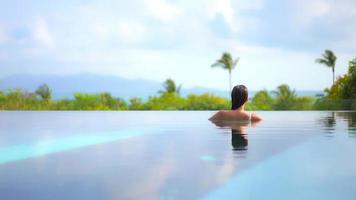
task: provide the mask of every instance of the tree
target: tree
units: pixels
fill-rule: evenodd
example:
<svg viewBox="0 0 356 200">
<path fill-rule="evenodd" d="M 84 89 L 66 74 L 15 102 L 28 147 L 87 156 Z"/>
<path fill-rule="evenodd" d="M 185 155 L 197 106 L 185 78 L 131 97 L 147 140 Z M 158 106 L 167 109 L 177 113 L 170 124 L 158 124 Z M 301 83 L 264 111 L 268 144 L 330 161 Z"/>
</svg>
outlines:
<svg viewBox="0 0 356 200">
<path fill-rule="evenodd" d="M 132 110 L 143 110 L 144 108 L 144 104 L 141 98 L 137 97 L 134 97 L 129 100 L 130 102 L 129 109 Z"/>
<path fill-rule="evenodd" d="M 40 96 L 42 100 L 44 100 L 48 102 L 51 100 L 51 91 L 47 84 L 42 84 L 42 85 L 38 87 L 38 89 L 34 92 L 39 96 Z"/>
<path fill-rule="evenodd" d="M 283 85 L 278 86 L 276 91 L 273 91 L 273 92 L 276 96 L 276 101 L 274 107 L 278 110 L 290 110 L 294 109 L 296 98 L 297 96 L 295 90 L 291 90 L 289 86 L 285 84 L 281 84 Z"/>
<path fill-rule="evenodd" d="M 180 85 L 177 87 L 175 83 L 172 79 L 167 79 L 163 84 L 164 90 L 162 90 L 158 92 L 162 94 L 167 93 L 175 93 L 179 95 L 180 93 L 181 85 Z"/>
<path fill-rule="evenodd" d="M 90 94 L 77 92 L 74 94 L 73 109 L 76 110 L 108 110 L 109 108 L 101 103 L 101 98 L 100 94 Z"/>
<path fill-rule="evenodd" d="M 206 93 L 200 95 L 190 94 L 186 99 L 186 105 L 185 110 L 216 110 L 229 109 L 231 105 L 230 106 L 230 101 L 222 97 L 216 96 L 212 94 Z"/>
<path fill-rule="evenodd" d="M 237 58 L 233 61 L 231 54 L 228 52 L 224 52 L 221 57 L 221 58 L 217 60 L 214 64 L 211 65 L 211 67 L 220 67 L 226 70 L 228 70 L 229 76 L 229 90 L 231 93 L 232 88 L 232 84 L 231 75 L 232 70 L 235 68 L 239 60 L 239 58 Z"/>
<path fill-rule="evenodd" d="M 251 102 L 255 109 L 262 110 L 272 110 L 273 108 L 274 100 L 269 94 L 267 90 L 262 90 L 258 92 L 257 92 L 252 99 L 252 101 Z"/>
<path fill-rule="evenodd" d="M 337 58 L 331 50 L 326 49 L 324 52 L 324 54 L 322 54 L 322 58 L 320 58 L 316 59 L 316 62 L 320 64 L 322 64 L 332 69 L 333 77 L 333 85 L 335 81 L 335 66 Z"/>
<path fill-rule="evenodd" d="M 328 91 L 328 97 L 331 99 L 355 99 L 356 97 L 356 58 L 353 59 L 349 61 L 349 66 L 348 73 L 338 78 L 334 85 Z"/>
<path fill-rule="evenodd" d="M 163 93 L 161 94 L 163 95 L 150 97 L 149 98 L 146 103 L 145 102 L 144 108 L 148 110 L 182 110 L 186 107 L 186 103 L 185 98 L 184 98 L 180 96 L 175 92 L 167 92 Z"/>
<path fill-rule="evenodd" d="M 344 75 L 339 77 L 331 87 L 331 88 L 326 90 L 327 95 L 325 98 L 321 98 L 316 101 L 314 108 L 320 110 L 356 110 L 356 100 L 355 102 L 356 96 L 356 57 L 349 61 L 348 73 Z"/>
<path fill-rule="evenodd" d="M 127 104 L 126 103 L 123 99 L 119 98 L 114 98 L 111 94 L 107 92 L 102 92 L 104 93 L 99 93 L 100 98 L 99 99 L 101 105 L 103 105 L 110 110 L 124 110 L 128 108 Z"/>
</svg>

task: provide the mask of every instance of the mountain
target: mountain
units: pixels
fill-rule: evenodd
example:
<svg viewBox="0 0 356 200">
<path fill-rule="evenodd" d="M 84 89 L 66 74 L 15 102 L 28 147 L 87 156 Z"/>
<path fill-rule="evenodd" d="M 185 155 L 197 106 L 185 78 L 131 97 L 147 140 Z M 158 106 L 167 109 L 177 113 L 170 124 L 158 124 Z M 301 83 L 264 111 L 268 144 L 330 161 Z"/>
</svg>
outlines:
<svg viewBox="0 0 356 200">
<path fill-rule="evenodd" d="M 52 89 L 52 95 L 54 99 L 65 98 L 73 98 L 73 94 L 76 92 L 88 93 L 109 92 L 114 96 L 123 98 L 127 100 L 132 97 L 140 97 L 144 99 L 157 94 L 158 91 L 163 89 L 161 83 L 153 81 L 141 79 L 127 79 L 116 76 L 87 74 L 89 73 L 81 73 L 83 74 L 78 74 L 62 76 L 54 75 L 41 75 L 19 74 L 6 77 L 0 79 L 0 90 L 20 88 L 27 91 L 35 91 L 39 85 L 46 83 Z M 227 91 L 217 90 L 202 87 L 186 88 L 183 86 L 181 92 L 183 96 L 185 96 L 191 93 L 200 94 L 208 92 L 217 95 L 227 97 Z"/>
<path fill-rule="evenodd" d="M 120 97 L 126 100 L 130 99 L 132 97 L 139 97 L 146 99 L 150 96 L 157 95 L 159 90 L 162 90 L 162 83 L 154 81 L 141 79 L 126 79 L 121 77 L 108 75 L 97 75 L 86 73 L 62 76 L 54 75 L 40 75 L 20 74 L 9 76 L 4 78 L 0 78 L 0 90 L 20 88 L 27 91 L 34 91 L 42 84 L 46 83 L 52 89 L 52 95 L 54 99 L 65 98 L 73 98 L 73 94 L 76 92 L 89 93 L 108 92 L 116 97 Z M 183 84 L 181 91 L 182 96 L 186 96 L 189 94 L 195 94 L 212 93 L 212 94 L 228 98 L 229 96 L 228 91 L 212 89 L 201 87 L 185 88 Z M 298 96 L 313 96 L 324 93 L 321 91 L 297 91 Z M 257 91 L 249 91 L 249 97 L 252 98 Z"/>
</svg>

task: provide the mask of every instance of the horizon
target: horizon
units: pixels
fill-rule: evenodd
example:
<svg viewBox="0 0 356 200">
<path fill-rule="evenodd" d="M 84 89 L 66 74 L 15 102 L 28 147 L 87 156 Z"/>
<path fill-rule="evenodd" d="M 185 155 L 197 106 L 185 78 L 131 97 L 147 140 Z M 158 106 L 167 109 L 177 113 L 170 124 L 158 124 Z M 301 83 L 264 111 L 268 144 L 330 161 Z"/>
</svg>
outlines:
<svg viewBox="0 0 356 200">
<path fill-rule="evenodd" d="M 0 79 L 16 74 L 53 75 L 63 76 L 84 73 L 116 76 L 128 79 L 140 79 L 161 82 L 170 77 L 178 84 L 182 84 L 187 88 L 201 87 L 227 91 L 228 85 L 228 71 L 209 67 L 226 51 L 230 52 L 234 58 L 239 57 L 240 61 L 232 72 L 233 84 L 245 84 L 251 90 L 274 90 L 278 85 L 287 84 L 298 91 L 321 91 L 333 84 L 331 69 L 316 63 L 315 59 L 320 57 L 326 48 L 333 50 L 338 58 L 335 67 L 336 77 L 347 73 L 347 62 L 355 57 L 356 39 L 353 34 L 356 29 L 356 2 L 349 0 L 336 1 L 326 0 L 318 0 L 303 4 L 295 0 L 282 1 L 260 0 L 246 1 L 216 0 L 188 2 L 159 0 L 111 1 L 102 1 L 79 2 L 63 1 L 56 4 L 45 4 L 40 1 L 22 2 L 16 1 L 4 2 L 0 10 Z"/>
<path fill-rule="evenodd" d="M 118 75 L 114 75 L 96 74 L 88 72 L 80 72 L 82 73 L 68 74 L 49 74 L 51 73 L 45 74 L 37 74 L 23 73 L 13 74 L 0 79 L 0 84 L 3 78 L 4 79 L 8 78 L 22 76 L 27 76 L 27 77 L 31 76 L 42 77 L 54 76 L 56 77 L 65 78 L 71 76 L 80 76 L 85 75 L 90 76 L 103 77 L 101 78 L 108 77 L 122 79 L 133 81 L 147 81 L 156 83 L 161 84 L 165 83 L 163 82 L 165 81 L 161 82 L 155 80 L 151 80 L 142 78 L 128 78 L 122 77 Z M 176 83 L 182 85 L 182 89 L 195 89 L 199 88 L 206 89 L 220 90 L 219 91 L 227 92 L 229 91 L 225 88 L 219 89 L 221 88 L 215 88 L 200 86 L 190 86 L 186 87 L 181 83 Z M 306 92 L 323 92 L 323 89 L 309 90 L 298 90 L 295 88 L 291 87 L 292 90 Z M 249 91 L 255 92 L 263 90 L 272 91 L 273 91 L 277 88 L 269 89 L 264 88 L 258 89 L 254 89 L 250 90 L 248 87 Z M 41 83 L 44 84 L 48 84 L 45 82 Z M 10 89 L 16 89 L 14 88 L 7 88 Z"/>
<path fill-rule="evenodd" d="M 4 91 L 10 89 L 20 89 L 25 92 L 34 93 L 41 85 L 46 84 L 52 92 L 52 97 L 54 100 L 65 99 L 73 99 L 75 94 L 75 93 L 90 94 L 97 94 L 107 92 L 116 97 L 128 100 L 134 97 L 138 97 L 146 100 L 150 97 L 158 95 L 160 90 L 164 89 L 163 83 L 144 79 L 128 79 L 113 75 L 109 76 L 99 75 L 84 73 L 68 76 L 62 75 L 32 75 L 25 74 L 8 76 L 10 77 L 0 80 L 0 90 Z M 182 85 L 180 93 L 181 97 L 186 97 L 192 94 L 199 95 L 205 94 L 207 93 L 226 98 L 229 98 L 230 94 L 226 89 L 218 89 L 203 87 L 188 87 Z M 325 93 L 321 90 L 296 90 L 292 87 L 291 90 L 295 90 L 297 96 L 304 96 L 315 97 Z M 256 93 L 263 90 L 255 90 L 249 89 L 249 99 L 253 98 Z M 272 92 L 277 90 L 277 87 L 274 90 L 267 90 L 272 96 Z"/>
</svg>

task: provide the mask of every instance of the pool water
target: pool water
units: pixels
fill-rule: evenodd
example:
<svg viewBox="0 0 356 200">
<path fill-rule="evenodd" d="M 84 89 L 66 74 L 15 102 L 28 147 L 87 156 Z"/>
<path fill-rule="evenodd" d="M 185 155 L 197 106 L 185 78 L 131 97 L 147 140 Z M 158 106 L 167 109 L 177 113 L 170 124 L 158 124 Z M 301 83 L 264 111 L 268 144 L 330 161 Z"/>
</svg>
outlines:
<svg viewBox="0 0 356 200">
<path fill-rule="evenodd" d="M 305 199 L 356 199 L 356 162 L 354 158 L 356 151 L 356 112 L 316 112 L 312 111 L 256 112 L 265 119 L 259 123 L 251 123 L 211 122 L 207 119 L 215 112 L 209 111 L 198 112 L 192 111 L 95 112 L 16 112 L 0 112 L 0 199 L 27 199 L 145 199 Z"/>
</svg>

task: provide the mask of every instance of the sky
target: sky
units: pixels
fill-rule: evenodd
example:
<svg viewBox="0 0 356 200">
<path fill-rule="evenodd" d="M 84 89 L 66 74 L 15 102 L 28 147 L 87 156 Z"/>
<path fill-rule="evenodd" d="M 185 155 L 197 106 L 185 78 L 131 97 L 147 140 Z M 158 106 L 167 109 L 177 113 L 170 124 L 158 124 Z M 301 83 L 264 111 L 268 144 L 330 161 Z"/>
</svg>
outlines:
<svg viewBox="0 0 356 200">
<path fill-rule="evenodd" d="M 356 56 L 356 0 L 348 0 L 201 0 L 74 0 L 51 1 L 33 0 L 14 0 L 8 1 L 0 0 L 0 78 L 16 74 L 47 74 L 64 75 L 82 73 L 88 73 L 104 75 L 114 75 L 131 79 L 145 79 L 163 82 L 168 77 L 187 88 L 199 86 L 217 89 L 228 89 L 228 72 L 222 69 L 209 67 L 226 51 L 230 52 L 234 58 L 241 58 L 232 74 L 233 84 L 244 84 L 251 90 L 272 89 L 285 83 L 298 90 L 322 90 L 332 84 L 332 70 L 314 62 L 326 49 L 332 49 L 338 58 L 336 65 L 336 76 L 347 73 L 347 62 Z"/>
</svg>

